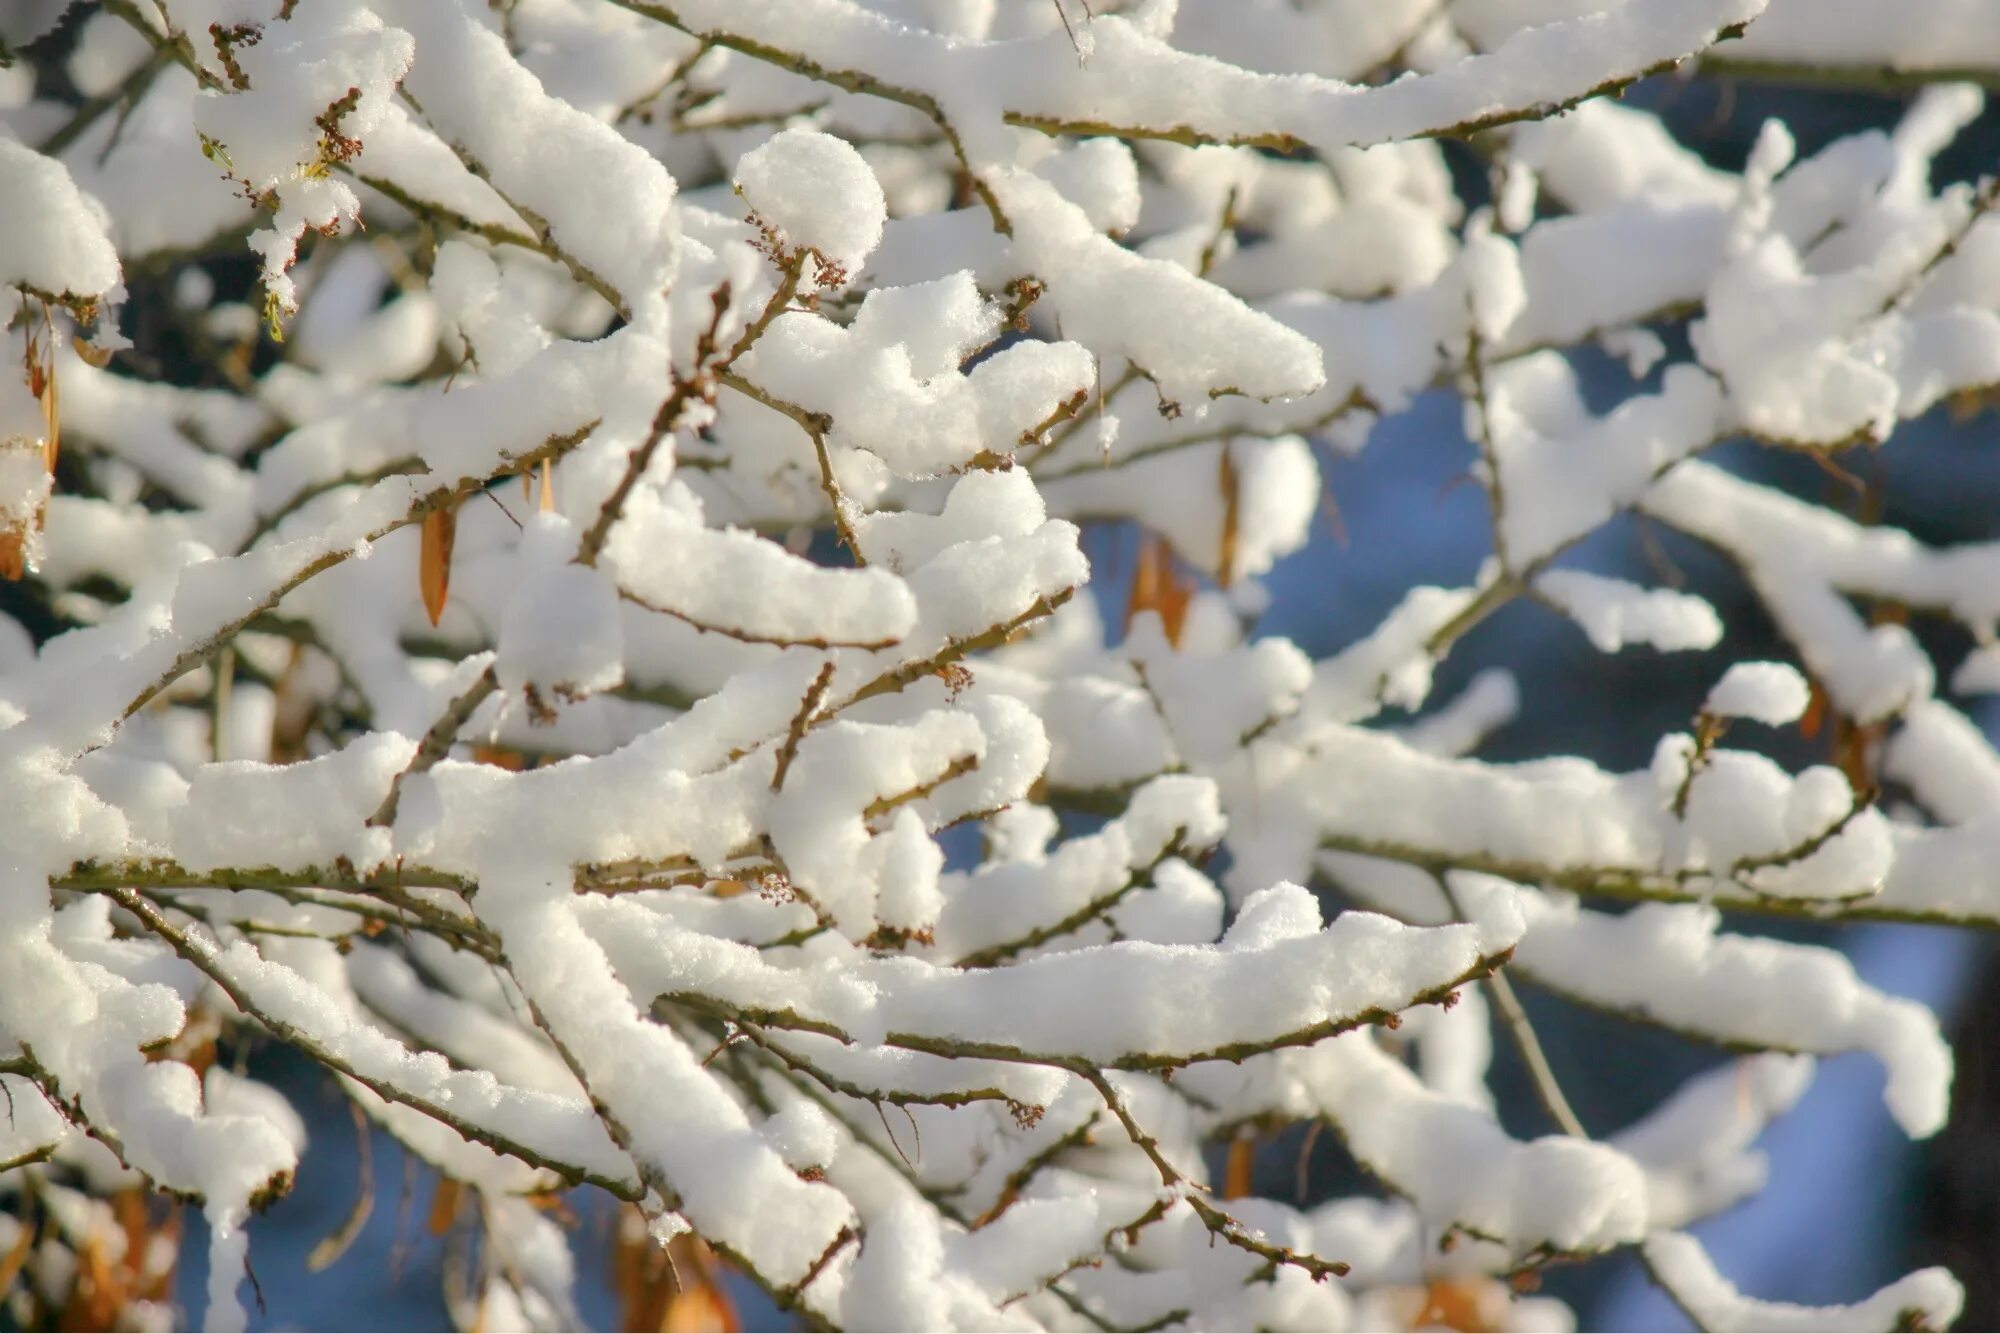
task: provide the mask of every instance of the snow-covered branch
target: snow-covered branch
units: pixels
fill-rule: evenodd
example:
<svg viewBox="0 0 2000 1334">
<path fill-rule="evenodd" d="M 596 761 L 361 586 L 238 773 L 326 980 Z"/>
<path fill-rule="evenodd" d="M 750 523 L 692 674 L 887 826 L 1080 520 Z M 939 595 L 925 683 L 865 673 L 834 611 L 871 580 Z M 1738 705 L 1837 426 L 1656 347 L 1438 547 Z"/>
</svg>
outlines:
<svg viewBox="0 0 2000 1334">
<path fill-rule="evenodd" d="M 209 1223 L 210 1325 L 247 1319 L 238 1292 L 250 1213 L 290 1186 L 304 1132 L 284 1097 L 228 1068 L 253 1035 L 324 1070 L 365 1115 L 448 1181 L 486 1242 L 452 1301 L 461 1319 L 565 1328 L 576 1323 L 570 1241 L 541 1210 L 556 1191 L 610 1195 L 646 1248 L 701 1242 L 784 1305 L 827 1327 L 1341 1328 L 1443 1320 L 1457 1302 L 1496 1326 L 1557 1313 L 1497 1281 L 1556 1259 L 1639 1252 L 1704 1325 L 1941 1325 L 1959 1298 L 1940 1271 L 1842 1308 L 1795 1308 L 1736 1294 L 1684 1230 L 1762 1183 L 1751 1143 L 1799 1097 L 1818 1055 L 1863 1052 L 1886 1070 L 1888 1113 L 1912 1136 L 1941 1125 L 1950 1054 L 1929 1011 L 1866 986 L 1837 952 L 1754 933 L 1756 915 L 2000 926 L 2000 757 L 1939 683 L 1961 694 L 2000 687 L 2000 549 L 1851 515 L 1740 466 L 1748 451 L 1804 454 L 1851 483 L 1848 450 L 1894 457 L 1908 424 L 1989 406 L 2000 382 L 2000 196 L 1992 182 L 1948 182 L 1936 163 L 1979 113 L 2000 49 L 1946 0 L 1868 12 L 1808 0 L 1150 0 L 945 6 L 903 0 L 109 0 L 0 13 L 0 1309 L 22 1324 L 71 1307 L 123 1227 L 153 1324 L 170 1253 L 135 1186 L 198 1201 Z M 1588 565 L 1621 520 L 1661 526 L 1722 554 L 1797 664 L 1699 662 L 1695 698 L 1634 773 L 1542 748 L 1525 764 L 1472 753 L 1546 687 L 1493 670 L 1431 709 L 1433 675 L 1503 613 L 1562 618 L 1594 652 L 1730 647 L 1739 615 L 1707 587 L 1650 587 Z M 1375 425 L 1442 394 L 1459 403 L 1491 558 L 1403 589 L 1345 642 L 1312 651 L 1260 630 L 1271 574 L 1309 542 L 1328 460 L 1368 448 Z M 1608 97 L 1663 70 L 1673 79 L 1859 81 L 1916 90 L 1895 125 L 1806 153 L 1781 123 L 1765 125 L 1739 171 Z M 1762 1053 L 1688 1085 L 1636 1124 L 1588 1139 L 1513 984 L 1732 1049 Z M 1252 1171 L 1256 1138 L 1295 1125 L 1330 1128 L 1392 1198 L 1294 1202 Z M 1559 1134 L 1522 1138 L 1486 1088 L 1497 1030 L 1519 1045 Z M 1834 741 L 1826 763 L 1779 764 L 1771 728 Z"/>
</svg>

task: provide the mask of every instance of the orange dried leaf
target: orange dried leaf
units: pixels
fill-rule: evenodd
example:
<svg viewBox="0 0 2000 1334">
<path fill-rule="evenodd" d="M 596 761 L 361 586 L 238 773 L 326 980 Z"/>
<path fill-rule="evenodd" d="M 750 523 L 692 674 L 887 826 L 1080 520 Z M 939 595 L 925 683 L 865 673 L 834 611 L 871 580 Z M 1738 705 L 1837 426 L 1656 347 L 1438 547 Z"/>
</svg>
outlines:
<svg viewBox="0 0 2000 1334">
<path fill-rule="evenodd" d="M 114 1329 L 139 1327 L 140 1312 L 133 1310 L 138 1304 L 162 1301 L 171 1293 L 181 1229 L 180 1209 L 139 1187 L 115 1193 L 106 1200 L 120 1235 L 109 1237 L 95 1230 L 77 1246 L 75 1269 L 55 1327 L 63 1329 Z"/>
<path fill-rule="evenodd" d="M 41 399 L 45 373 L 39 339 L 30 323 L 24 335 L 23 362 L 27 386 L 30 392 L 37 400 Z"/>
<path fill-rule="evenodd" d="M 1829 700 L 1824 688 L 1815 681 L 1811 683 L 1808 705 L 1798 724 L 1802 736 L 1807 740 L 1815 739 L 1826 722 L 1829 710 Z"/>
<path fill-rule="evenodd" d="M 172 1289 L 182 1230 L 182 1214 L 179 1205 L 152 1195 L 143 1188 L 131 1188 L 112 1197 L 113 1212 L 127 1241 L 119 1266 L 122 1285 L 129 1289 L 130 1298 L 143 1301 L 167 1300 Z M 164 1248 L 153 1246 L 153 1240 L 163 1236 L 169 1244 Z M 170 1259 L 151 1268 L 147 1267 L 163 1253 Z"/>
<path fill-rule="evenodd" d="M 456 506 L 446 505 L 433 509 L 426 514 L 422 524 L 420 562 L 420 591 L 430 623 L 434 628 L 439 622 L 447 602 L 452 551 L 455 538 Z"/>
<path fill-rule="evenodd" d="M 116 1327 L 118 1314 L 127 1301 L 123 1287 L 100 1239 L 93 1235 L 84 1240 L 76 1254 L 77 1266 L 63 1311 L 58 1320 L 58 1327 L 66 1330 L 111 1329 Z"/>
<path fill-rule="evenodd" d="M 627 1331 L 655 1331 L 664 1327 L 668 1306 L 679 1285 L 669 1256 L 649 1235 L 642 1215 L 631 1205 L 621 1208 L 617 1236 L 611 1253 L 612 1285 L 620 1300 L 620 1328 Z"/>
<path fill-rule="evenodd" d="M 704 1281 L 690 1284 L 669 1301 L 660 1329 L 663 1334 L 726 1334 L 740 1329 L 733 1306 L 726 1294 L 717 1287 Z"/>
<path fill-rule="evenodd" d="M 1223 503 L 1223 519 L 1217 570 L 1217 583 L 1225 589 L 1234 583 L 1239 541 L 1240 513 L 1240 478 L 1226 443 L 1219 454 L 1219 482 Z"/>
<path fill-rule="evenodd" d="M 1226 1162 L 1223 1195 L 1225 1199 L 1239 1199 L 1248 1197 L 1253 1193 L 1252 1178 L 1255 1148 L 1255 1141 L 1248 1137 L 1239 1137 L 1230 1142 Z"/>
<path fill-rule="evenodd" d="M 1853 792 L 1860 794 L 1873 793 L 1878 786 L 1874 766 L 1876 746 L 1886 729 L 1882 724 L 1863 724 L 1844 717 L 1836 717 L 1833 750 L 1833 763 L 1846 777 Z"/>
<path fill-rule="evenodd" d="M 31 1255 L 37 1236 L 37 1229 L 32 1226 L 23 1226 L 18 1229 L 17 1241 L 5 1256 L 0 1256 L 0 1295 L 8 1294 L 14 1280 Z"/>
<path fill-rule="evenodd" d="M 521 752 L 477 742 L 471 748 L 471 757 L 475 762 L 488 765 L 512 772 L 519 772 L 527 767 L 526 757 Z"/>
<path fill-rule="evenodd" d="M 1178 646 L 1195 587 L 1194 581 L 1180 574 L 1169 546 L 1163 539 L 1148 535 L 1142 541 L 1140 556 L 1126 610 L 1125 629 L 1128 634 L 1133 620 L 1141 611 L 1154 611 L 1160 618 L 1164 632 L 1170 644 Z"/>
<path fill-rule="evenodd" d="M 46 433 L 44 443 L 44 464 L 51 477 L 55 473 L 60 441 L 60 395 L 54 360 L 50 360 L 47 373 L 45 391 L 40 397 L 46 424 Z M 38 511 L 37 520 L 39 525 L 42 516 Z"/>
<path fill-rule="evenodd" d="M 552 462 L 545 458 L 540 464 L 540 483 L 538 505 L 538 511 L 551 514 L 555 509 L 553 491 Z"/>
<path fill-rule="evenodd" d="M 742 1328 L 733 1303 L 723 1286 L 720 1263 L 706 1244 L 694 1236 L 683 1234 L 669 1243 L 668 1252 L 673 1271 L 681 1278 L 679 1288 L 668 1301 L 662 1322 L 658 1327 L 662 1334 L 729 1334 Z"/>
<path fill-rule="evenodd" d="M 581 1223 L 565 1195 L 556 1191 L 545 1191 L 526 1196 L 527 1201 L 532 1208 L 551 1217 L 564 1229 L 573 1230 Z"/>
<path fill-rule="evenodd" d="M 198 1007 L 190 1011 L 181 1031 L 170 1042 L 148 1054 L 148 1061 L 173 1061 L 188 1065 L 198 1075 L 204 1075 L 214 1063 L 217 1053 L 216 1042 L 222 1027 L 213 1012 Z"/>
<path fill-rule="evenodd" d="M 1413 1328 L 1442 1328 L 1475 1334 L 1500 1327 L 1493 1318 L 1498 1298 L 1498 1311 L 1504 1318 L 1505 1308 L 1498 1285 L 1483 1276 L 1476 1276 L 1460 1281 L 1434 1280 L 1426 1287 L 1424 1308 L 1412 1324 Z"/>
<path fill-rule="evenodd" d="M 734 1305 L 723 1286 L 721 1264 L 706 1245 L 691 1235 L 678 1236 L 663 1249 L 651 1235 L 639 1210 L 628 1205 L 621 1209 L 611 1256 L 612 1285 L 620 1300 L 620 1328 L 629 1331 L 733 1331 L 742 1328 Z"/>
<path fill-rule="evenodd" d="M 1158 600 L 1158 570 L 1152 558 L 1151 538 L 1142 539 L 1140 554 L 1134 573 L 1124 620 L 1124 633 L 1129 634 L 1132 621 L 1139 611 L 1155 606 Z"/>
<path fill-rule="evenodd" d="M 433 1197 L 426 1224 L 428 1232 L 434 1236 L 440 1236 L 449 1230 L 458 1213 L 464 1190 L 463 1183 L 446 1176 L 440 1179 Z"/>
</svg>

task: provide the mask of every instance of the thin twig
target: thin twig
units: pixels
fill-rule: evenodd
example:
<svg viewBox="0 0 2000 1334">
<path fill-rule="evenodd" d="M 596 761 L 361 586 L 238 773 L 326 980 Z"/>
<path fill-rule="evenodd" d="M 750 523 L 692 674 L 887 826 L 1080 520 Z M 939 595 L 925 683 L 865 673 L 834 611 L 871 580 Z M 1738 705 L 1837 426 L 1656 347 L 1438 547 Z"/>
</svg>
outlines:
<svg viewBox="0 0 2000 1334">
<path fill-rule="evenodd" d="M 224 966 L 218 949 L 173 925 L 158 908 L 133 890 L 120 888 L 105 891 L 149 931 L 169 945 L 177 955 L 208 977 L 242 1012 L 325 1067 L 343 1075 L 386 1100 L 408 1106 L 444 1124 L 467 1141 L 476 1142 L 577 1183 L 594 1184 L 621 1199 L 638 1200 L 644 1192 L 641 1183 L 608 1175 L 564 1160 L 462 1116 L 444 1106 L 389 1082 L 362 1072 L 345 1057 L 299 1027 L 260 1008 L 239 979 Z"/>
<path fill-rule="evenodd" d="M 1505 1024 L 1529 1073 L 1539 1099 L 1547 1112 L 1565 1134 L 1581 1139 L 1590 1138 L 1558 1082 L 1535 1030 L 1503 970 L 1497 969 L 1482 981 Z"/>
<path fill-rule="evenodd" d="M 814 714 L 823 700 L 835 672 L 835 663 L 830 660 L 824 663 L 805 693 L 799 708 L 792 719 L 785 738 L 779 749 L 770 786 L 773 792 L 781 791 L 787 774 L 798 748 L 813 720 Z"/>
<path fill-rule="evenodd" d="M 479 706 L 499 689 L 499 681 L 490 664 L 467 688 L 452 700 L 422 740 L 408 765 L 397 774 L 381 803 L 366 823 L 372 827 L 386 827 L 394 824 L 402 790 L 408 780 L 427 772 L 447 756 L 459 732 Z"/>
</svg>

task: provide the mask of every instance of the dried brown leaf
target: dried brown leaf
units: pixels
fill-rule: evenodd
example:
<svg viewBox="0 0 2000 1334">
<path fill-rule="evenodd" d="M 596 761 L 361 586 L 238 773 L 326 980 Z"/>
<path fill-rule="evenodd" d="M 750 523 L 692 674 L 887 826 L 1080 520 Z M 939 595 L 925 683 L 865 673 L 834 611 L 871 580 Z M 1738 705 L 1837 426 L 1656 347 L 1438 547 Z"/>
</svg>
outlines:
<svg viewBox="0 0 2000 1334">
<path fill-rule="evenodd" d="M 679 1288 L 667 1303 L 662 1321 L 657 1328 L 664 1334 L 729 1334 L 742 1328 L 733 1303 L 722 1284 L 721 1263 L 706 1244 L 692 1235 L 682 1235 L 671 1242 L 668 1249 L 674 1272 L 682 1276 Z"/>
<path fill-rule="evenodd" d="M 427 1218 L 426 1226 L 429 1233 L 434 1236 L 441 1236 L 450 1229 L 457 1216 L 464 1194 L 464 1184 L 452 1178 L 442 1176 L 438 1183 Z"/>
<path fill-rule="evenodd" d="M 1830 701 L 1825 689 L 1816 681 L 1811 683 L 1808 705 L 1798 724 L 1801 735 L 1807 740 L 1814 740 L 1825 725 L 1830 709 Z"/>
<path fill-rule="evenodd" d="M 47 370 L 45 392 L 40 397 L 46 424 L 46 432 L 44 442 L 44 464 L 50 475 L 54 476 L 59 451 L 60 431 L 60 395 L 55 363 L 51 357 Z M 37 521 L 39 527 L 42 515 L 38 510 Z"/>
<path fill-rule="evenodd" d="M 1178 646 L 1195 587 L 1194 580 L 1180 573 L 1166 540 L 1148 534 L 1143 539 L 1125 617 L 1125 630 L 1128 635 L 1135 616 L 1148 609 L 1159 615 L 1168 643 Z"/>
<path fill-rule="evenodd" d="M 520 772 L 528 767 L 526 756 L 520 752 L 502 747 L 476 742 L 471 748 L 471 757 L 475 762 L 488 765 L 512 772 Z"/>
<path fill-rule="evenodd" d="M 430 624 L 437 627 L 447 603 L 452 552 L 455 539 L 456 505 L 445 505 L 433 509 L 426 514 L 421 528 L 420 589 Z"/>
<path fill-rule="evenodd" d="M 1219 487 L 1223 502 L 1223 519 L 1217 570 L 1217 583 L 1225 589 L 1234 583 L 1238 552 L 1240 520 L 1240 477 L 1226 443 L 1219 455 Z"/>
<path fill-rule="evenodd" d="M 1225 1167 L 1223 1197 L 1230 1200 L 1246 1198 L 1253 1194 L 1252 1172 L 1255 1154 L 1255 1140 L 1247 1136 L 1240 1136 L 1230 1142 Z"/>
<path fill-rule="evenodd" d="M 14 1281 L 32 1253 L 38 1230 L 32 1226 L 21 1226 L 15 1244 L 4 1256 L 0 1256 L 0 1297 L 9 1292 Z"/>
</svg>

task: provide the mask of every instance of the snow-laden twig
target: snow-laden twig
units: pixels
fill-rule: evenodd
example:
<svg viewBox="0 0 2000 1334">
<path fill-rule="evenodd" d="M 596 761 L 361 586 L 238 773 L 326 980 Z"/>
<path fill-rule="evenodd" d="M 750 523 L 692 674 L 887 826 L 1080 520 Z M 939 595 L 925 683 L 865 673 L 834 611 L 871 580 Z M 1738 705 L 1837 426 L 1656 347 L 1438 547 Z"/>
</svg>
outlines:
<svg viewBox="0 0 2000 1334">
<path fill-rule="evenodd" d="M 1491 1299 L 1518 1269 L 1636 1246 L 1703 1322 L 1787 1327 L 1809 1317 L 1725 1291 L 1675 1236 L 1762 1184 L 1752 1140 L 1802 1092 L 1814 1054 L 1863 1050 L 1886 1067 L 1889 1111 L 1919 1136 L 1943 1119 L 1950 1058 L 1929 1012 L 1866 987 L 1834 952 L 1756 935 L 1758 916 L 2000 925 L 2000 756 L 1938 691 L 2000 684 L 1993 545 L 1922 543 L 1859 500 L 1852 516 L 1738 474 L 1731 445 L 1805 452 L 1848 480 L 1857 442 L 1893 467 L 1907 422 L 1986 407 L 2000 375 L 2000 232 L 1993 188 L 1935 180 L 1940 153 L 1978 115 L 1993 48 L 1933 0 L 1886 19 L 1787 0 L 1635 0 L 1576 14 L 1399 0 L 1362 8 L 1196 1 L 1115 9 L 699 0 L 328 0 L 238 19 L 189 0 L 113 1 L 46 36 L 38 14 L 0 20 L 30 74 L 0 119 L 0 499 L 0 565 L 35 611 L 0 623 L 0 1074 L 18 1117 L 0 1141 L 0 1197 L 77 1201 L 17 1266 L 29 1313 L 67 1310 L 104 1193 L 140 1179 L 202 1200 L 212 1222 L 210 1321 L 235 1322 L 248 1208 L 287 1184 L 299 1141 L 283 1100 L 210 1060 L 256 1032 L 329 1070 L 356 1108 L 479 1201 L 452 1305 L 494 1323 L 573 1324 L 567 1243 L 522 1195 L 587 1183 L 636 1205 L 658 1241 L 689 1228 L 805 1320 L 822 1325 L 1350 1328 Z M 1702 653 L 1724 644 L 1729 597 L 1584 569 L 1620 516 L 1641 516 L 1720 550 L 1780 631 L 1794 665 L 1702 663 L 1706 699 L 1630 773 L 1562 755 L 1496 765 L 1476 749 L 1549 682 L 1492 677 L 1431 710 L 1433 676 L 1501 611 L 1572 620 L 1594 650 Z M 1334 459 L 1431 394 L 1457 399 L 1490 517 L 1492 559 L 1396 593 L 1375 625 L 1312 654 L 1268 627 L 1266 574 L 1308 543 Z M 1658 114 L 1600 96 L 1658 69 L 1852 79 L 1879 57 L 1882 81 L 1924 84 L 1896 127 L 1801 151 L 1774 123 L 1736 171 L 1683 146 Z M 1621 1135 L 1586 1141 L 1516 987 L 1761 1055 L 1687 1087 Z M 1328 1125 L 1397 1198 L 1296 1204 L 1243 1168 L 1247 1135 Z M 1506 1134 L 1485 1081 L 1495 1018 L 1520 1048 L 1559 1136 Z M 1924 1275 L 1826 1319 L 1859 1325 L 1948 1318 L 1946 1282 Z M 1460 201 L 1437 138 L 1468 137 L 1497 179 L 1490 212 Z M 1834 739 L 1828 764 L 1773 763 L 1766 728 Z M 1957 663 L 1904 620 L 1943 618 L 1975 646 Z M 260 290 L 218 297 L 214 277 L 248 246 Z M 1625 362 L 1584 389 L 1580 348 Z M 1359 905 L 1328 920 L 1313 883 Z M 1120 608 L 1088 588 L 1131 573 Z"/>
</svg>

